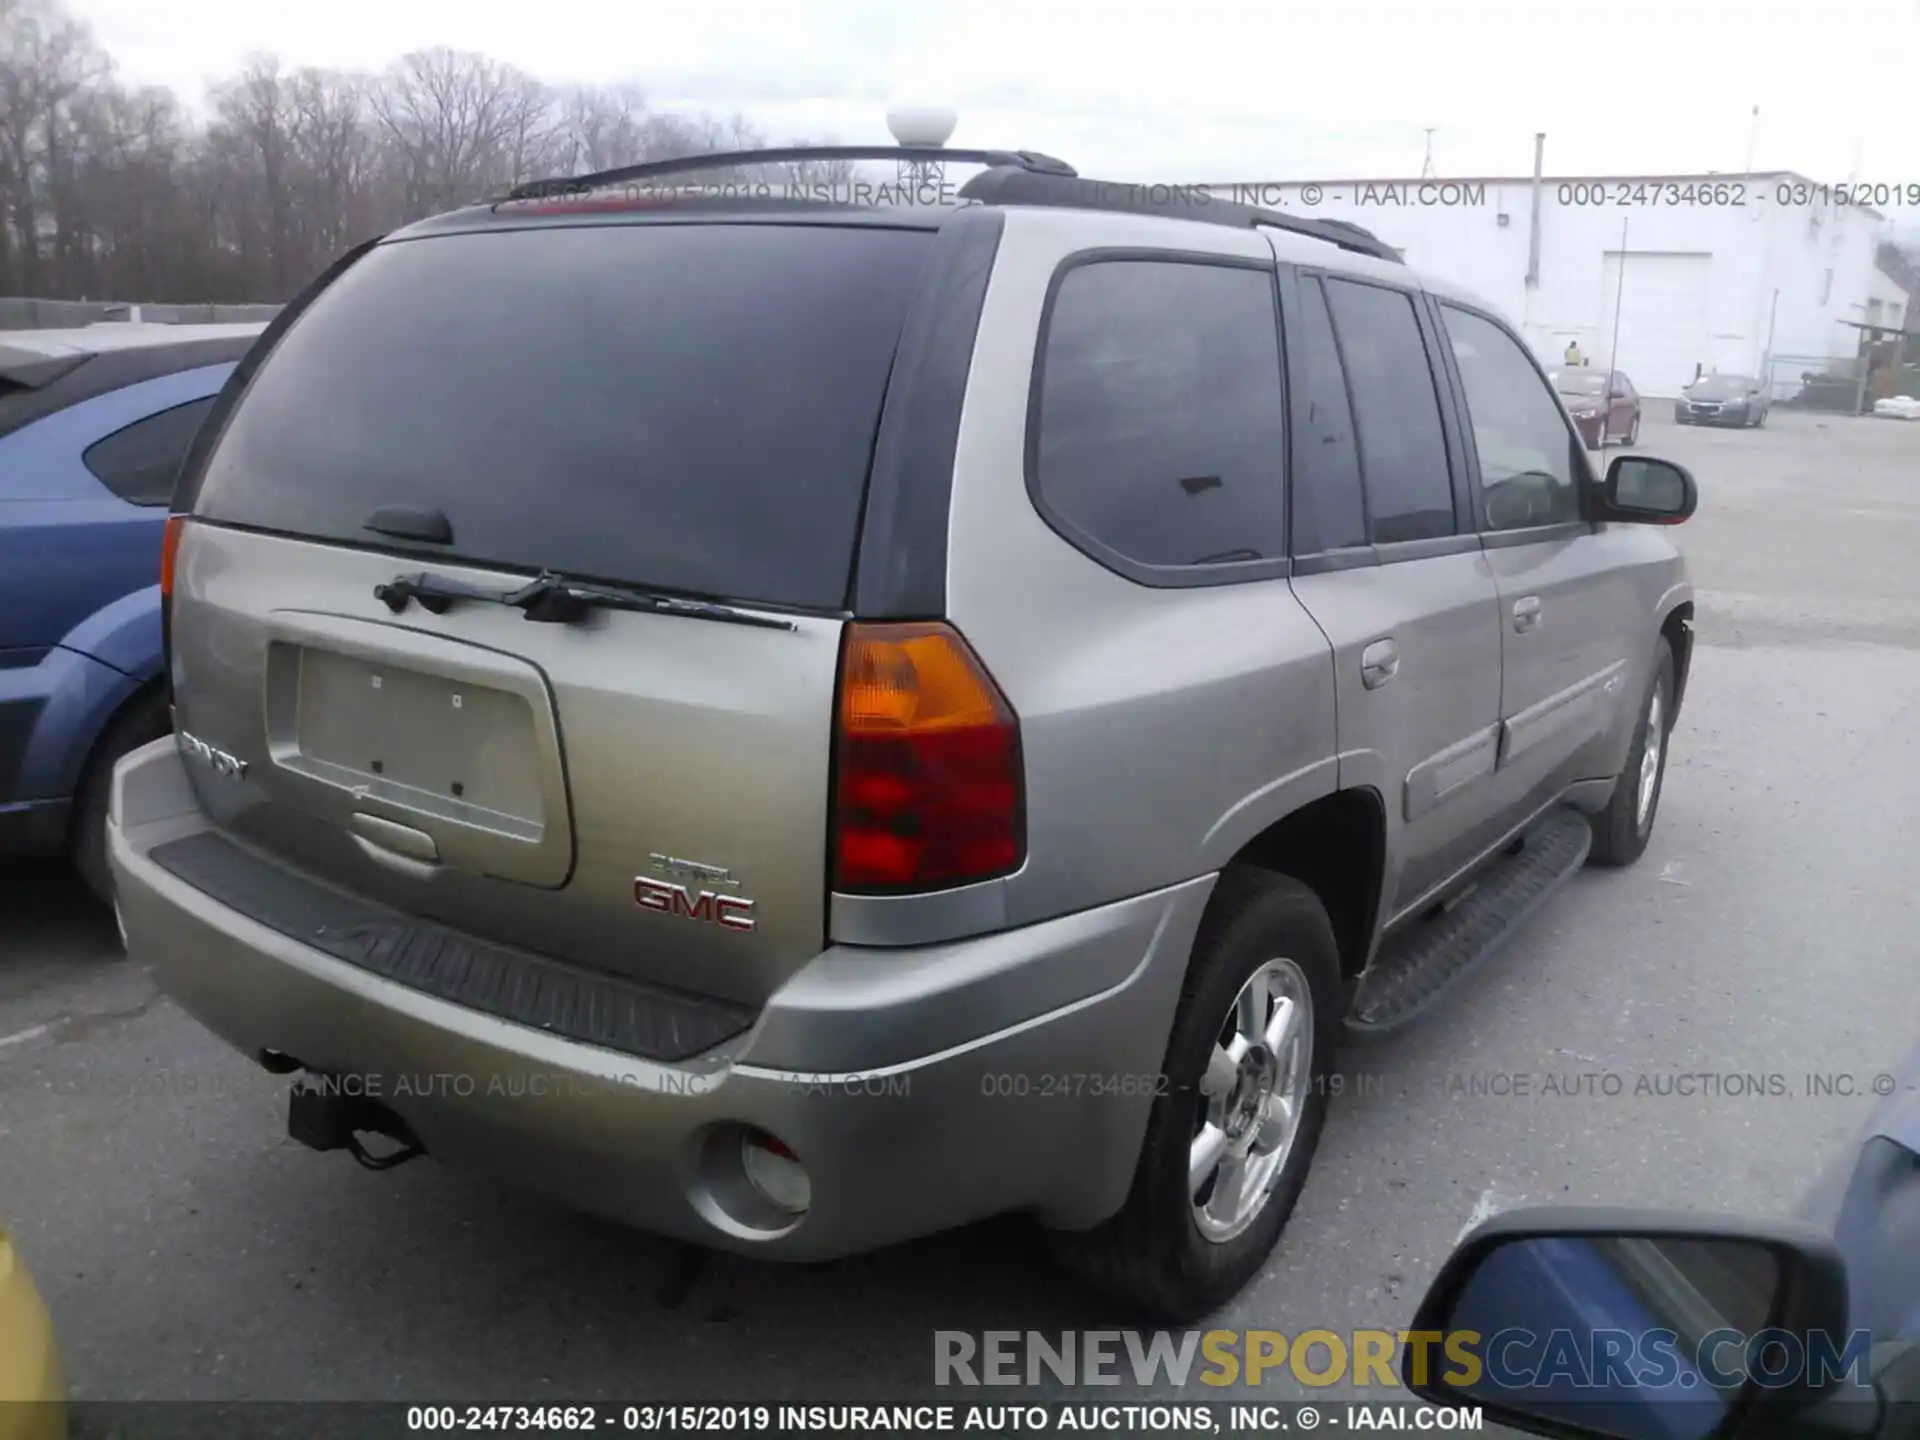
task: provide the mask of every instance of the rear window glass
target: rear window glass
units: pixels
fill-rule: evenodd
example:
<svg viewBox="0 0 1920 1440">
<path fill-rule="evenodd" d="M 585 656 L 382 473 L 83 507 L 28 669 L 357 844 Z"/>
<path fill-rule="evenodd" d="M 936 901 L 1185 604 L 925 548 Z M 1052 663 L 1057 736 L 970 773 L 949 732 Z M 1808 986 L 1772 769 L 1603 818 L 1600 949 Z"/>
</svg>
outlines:
<svg viewBox="0 0 1920 1440">
<path fill-rule="evenodd" d="M 446 236 L 381 246 L 347 271 L 289 331 L 245 394 L 207 467 L 195 511 L 213 520 L 342 542 L 392 544 L 362 527 L 383 506 L 440 508 L 453 526 L 453 543 L 432 554 L 742 600 L 831 610 L 846 601 L 871 451 L 893 354 L 930 234 L 916 230 L 756 225 L 575 226 Z"/>
</svg>

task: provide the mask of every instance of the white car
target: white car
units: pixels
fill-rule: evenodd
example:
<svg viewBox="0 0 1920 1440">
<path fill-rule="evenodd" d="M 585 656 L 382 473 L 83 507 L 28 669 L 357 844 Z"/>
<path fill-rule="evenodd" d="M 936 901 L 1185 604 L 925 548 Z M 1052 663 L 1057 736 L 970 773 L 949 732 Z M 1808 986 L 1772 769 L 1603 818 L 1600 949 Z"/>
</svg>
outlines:
<svg viewBox="0 0 1920 1440">
<path fill-rule="evenodd" d="M 1902 395 L 1889 397 L 1876 402 L 1872 411 L 1876 416 L 1907 420 L 1920 419 L 1920 398 Z"/>
</svg>

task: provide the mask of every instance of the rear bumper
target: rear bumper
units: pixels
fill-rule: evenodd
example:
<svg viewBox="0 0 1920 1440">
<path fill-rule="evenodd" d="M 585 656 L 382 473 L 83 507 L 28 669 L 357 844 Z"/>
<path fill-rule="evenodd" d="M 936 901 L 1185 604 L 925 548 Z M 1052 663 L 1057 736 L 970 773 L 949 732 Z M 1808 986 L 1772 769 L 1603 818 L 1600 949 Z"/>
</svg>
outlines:
<svg viewBox="0 0 1920 1440">
<path fill-rule="evenodd" d="M 828 1259 L 1018 1209 L 1067 1229 L 1097 1224 L 1125 1201 L 1154 1089 L 1159 1069 L 1189 950 L 1213 877 L 1015 931 L 911 950 L 833 946 L 792 977 L 743 1035 L 685 1063 L 666 1064 L 571 1040 L 432 996 L 330 955 L 222 904 L 149 858 L 155 846 L 207 830 L 170 739 L 130 754 L 117 771 L 108 841 L 129 952 L 154 965 L 165 989 L 213 1032 L 249 1056 L 276 1050 L 311 1070 L 353 1078 L 407 1120 L 432 1155 L 540 1188 L 575 1206 L 699 1243 L 790 1260 Z M 774 1134 L 803 1159 L 812 1188 L 811 1208 L 796 1222 L 759 1212 L 736 1175 L 742 1126 Z"/>
</svg>

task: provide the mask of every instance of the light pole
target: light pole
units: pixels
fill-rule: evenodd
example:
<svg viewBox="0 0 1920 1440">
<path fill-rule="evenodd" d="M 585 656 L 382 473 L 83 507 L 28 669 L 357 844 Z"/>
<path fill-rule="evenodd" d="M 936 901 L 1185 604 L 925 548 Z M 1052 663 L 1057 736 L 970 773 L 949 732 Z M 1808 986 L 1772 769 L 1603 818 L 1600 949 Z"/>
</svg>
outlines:
<svg viewBox="0 0 1920 1440">
<path fill-rule="evenodd" d="M 1762 377 L 1767 387 L 1767 395 L 1770 400 L 1773 392 L 1773 383 L 1771 373 L 1771 354 L 1774 342 L 1778 302 L 1781 292 L 1776 288 L 1772 294 L 1769 317 L 1769 325 L 1766 343 L 1763 354 Z"/>
<path fill-rule="evenodd" d="M 1617 367 L 1617 347 L 1628 259 L 1627 246 L 1629 217 L 1623 215 L 1622 234 L 1616 291 L 1616 305 L 1608 351 L 1609 390 L 1611 387 L 1611 374 Z"/>
</svg>

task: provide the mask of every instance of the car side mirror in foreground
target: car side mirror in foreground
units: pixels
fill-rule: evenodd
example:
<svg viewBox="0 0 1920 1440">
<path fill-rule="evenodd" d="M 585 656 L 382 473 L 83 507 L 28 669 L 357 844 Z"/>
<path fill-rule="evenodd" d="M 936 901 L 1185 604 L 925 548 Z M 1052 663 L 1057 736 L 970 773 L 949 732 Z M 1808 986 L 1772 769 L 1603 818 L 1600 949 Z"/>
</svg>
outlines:
<svg viewBox="0 0 1920 1440">
<path fill-rule="evenodd" d="M 1613 460 L 1593 500 L 1591 519 L 1621 522 L 1671 525 L 1683 523 L 1695 513 L 1698 501 L 1697 486 L 1689 470 L 1677 463 L 1640 455 L 1626 455 Z"/>
<path fill-rule="evenodd" d="M 1725 1437 L 1833 1433 L 1807 1413 L 1830 1414 L 1826 1399 L 1872 1400 L 1871 1336 L 1848 1334 L 1848 1286 L 1844 1262 L 1826 1232 L 1794 1222 L 1735 1221 L 1661 1212 L 1543 1208 L 1509 1212 L 1475 1229 L 1451 1254 L 1419 1308 L 1402 1357 L 1403 1378 L 1411 1392 L 1440 1405 L 1480 1407 L 1484 1419 L 1539 1434 L 1617 1440 L 1721 1440 Z"/>
</svg>

